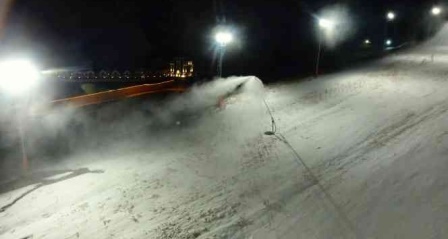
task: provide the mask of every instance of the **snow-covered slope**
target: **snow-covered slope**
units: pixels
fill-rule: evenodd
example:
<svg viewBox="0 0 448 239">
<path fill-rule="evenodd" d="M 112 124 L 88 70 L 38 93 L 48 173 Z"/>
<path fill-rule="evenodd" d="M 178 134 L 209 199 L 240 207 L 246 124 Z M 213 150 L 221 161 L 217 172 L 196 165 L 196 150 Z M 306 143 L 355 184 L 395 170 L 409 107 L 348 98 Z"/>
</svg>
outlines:
<svg viewBox="0 0 448 239">
<path fill-rule="evenodd" d="M 154 116 L 140 115 L 138 109 L 102 135 L 106 146 L 80 152 L 56 164 L 46 165 L 45 171 L 68 169 L 75 170 L 67 178 L 39 180 L 44 184 L 30 185 L 0 194 L 0 206 L 6 205 L 24 193 L 31 191 L 0 214 L 0 238 L 22 238 L 31 235 L 35 238 L 444 238 L 448 237 L 448 98 L 448 27 L 444 27 L 435 38 L 420 46 L 386 58 L 364 67 L 307 81 L 281 83 L 263 88 L 255 77 L 229 78 L 198 87 L 188 94 L 171 100 L 157 111 L 157 118 L 170 122 L 173 112 L 186 107 L 195 113 L 194 123 L 174 119 L 172 128 L 161 130 L 138 128 Z M 242 82 L 247 82 L 240 93 L 230 97 L 222 109 L 213 108 L 218 97 Z M 271 128 L 271 120 L 262 98 L 270 107 L 277 126 L 277 135 L 265 135 Z M 126 131 L 133 129 L 132 138 Z"/>
</svg>

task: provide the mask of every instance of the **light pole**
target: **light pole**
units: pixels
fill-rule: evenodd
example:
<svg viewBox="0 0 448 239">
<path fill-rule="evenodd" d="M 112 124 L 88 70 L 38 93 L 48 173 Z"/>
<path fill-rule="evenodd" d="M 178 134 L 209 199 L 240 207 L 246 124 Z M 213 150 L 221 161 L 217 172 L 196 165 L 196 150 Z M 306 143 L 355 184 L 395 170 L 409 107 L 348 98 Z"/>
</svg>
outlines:
<svg viewBox="0 0 448 239">
<path fill-rule="evenodd" d="M 441 16 L 442 12 L 442 8 L 438 6 L 433 6 L 430 12 L 432 19 L 429 20 L 429 26 L 427 32 L 428 35 L 436 34 L 434 33 L 437 31 L 437 27 L 443 22 L 441 22 L 442 18 Z"/>
<path fill-rule="evenodd" d="M 215 35 L 215 39 L 218 45 L 219 49 L 218 69 L 218 75 L 221 79 L 222 75 L 222 67 L 224 54 L 226 46 L 233 41 L 233 36 L 230 32 L 226 31 L 221 31 L 223 32 L 219 32 Z"/>
<path fill-rule="evenodd" d="M 27 173 L 29 168 L 29 164 L 24 133 L 24 121 L 28 103 L 30 90 L 36 85 L 39 78 L 39 73 L 36 67 L 28 61 L 22 60 L 15 60 L 11 61 L 0 62 L 0 89 L 18 101 L 17 126 L 20 143 L 20 148 L 22 156 L 22 167 L 23 173 Z"/>
<path fill-rule="evenodd" d="M 395 12 L 391 11 L 388 11 L 386 15 L 386 20 L 387 20 L 385 24 L 385 28 L 384 39 L 386 39 L 388 38 L 390 33 L 389 32 L 389 21 L 392 24 L 393 21 L 395 20 L 396 16 Z M 393 25 L 394 34 L 392 35 L 395 35 L 395 27 Z M 388 46 L 391 45 L 386 43 L 387 47 Z M 386 40 L 386 42 L 388 41 L 390 40 Z"/>
<path fill-rule="evenodd" d="M 315 70 L 315 77 L 318 77 L 319 75 L 319 70 L 321 54 L 322 44 L 322 33 L 330 31 L 334 29 L 335 24 L 333 21 L 326 19 L 320 18 L 322 19 L 318 19 L 318 27 L 319 25 L 318 34 L 318 47 L 316 63 Z"/>
</svg>

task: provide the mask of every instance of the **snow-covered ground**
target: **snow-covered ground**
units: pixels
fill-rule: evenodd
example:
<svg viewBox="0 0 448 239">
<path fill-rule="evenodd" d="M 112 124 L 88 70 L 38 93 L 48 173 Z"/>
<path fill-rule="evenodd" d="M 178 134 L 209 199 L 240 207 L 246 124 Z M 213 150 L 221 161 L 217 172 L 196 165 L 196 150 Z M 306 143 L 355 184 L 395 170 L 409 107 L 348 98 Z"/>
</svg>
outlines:
<svg viewBox="0 0 448 239">
<path fill-rule="evenodd" d="M 356 69 L 307 81 L 282 83 L 263 87 L 255 77 L 228 78 L 195 88 L 189 93 L 170 100 L 156 111 L 157 118 L 173 125 L 159 130 L 144 125 L 155 116 L 141 115 L 138 108 L 103 132 L 99 140 L 107 142 L 100 146 L 83 150 L 57 163 L 42 164 L 40 169 L 49 174 L 56 170 L 73 170 L 56 178 L 41 179 L 0 195 L 0 206 L 6 205 L 22 195 L 28 193 L 0 214 L 0 238 L 255 238 L 448 238 L 448 160 L 448 27 L 444 27 L 435 38 L 420 46 Z M 240 93 L 230 96 L 222 108 L 213 107 L 218 97 L 246 81 Z M 172 116 L 185 107 L 195 116 L 187 122 Z M 262 99 L 269 105 L 277 126 L 276 135 L 265 135 L 271 128 L 271 119 Z"/>
</svg>

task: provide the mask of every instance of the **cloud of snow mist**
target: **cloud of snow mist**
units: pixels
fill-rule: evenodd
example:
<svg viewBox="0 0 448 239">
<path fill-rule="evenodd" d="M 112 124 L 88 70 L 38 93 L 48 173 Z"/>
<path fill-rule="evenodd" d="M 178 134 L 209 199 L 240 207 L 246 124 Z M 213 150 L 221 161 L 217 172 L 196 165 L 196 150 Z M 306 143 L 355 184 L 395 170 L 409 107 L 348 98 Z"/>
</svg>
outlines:
<svg viewBox="0 0 448 239">
<path fill-rule="evenodd" d="M 229 77 L 194 86 L 185 93 L 176 95 L 160 95 L 115 102 L 97 106 L 78 109 L 70 107 L 60 107 L 27 119 L 25 129 L 27 149 L 31 161 L 34 166 L 57 162 L 72 155 L 93 154 L 109 155 L 113 152 L 129 152 L 158 150 L 175 151 L 190 150 L 190 152 L 207 152 L 215 157 L 228 158 L 241 153 L 240 149 L 248 139 L 262 135 L 264 131 L 263 124 L 269 123 L 263 103 L 264 91 L 262 82 L 257 77 Z M 9 150 L 13 151 L 18 150 L 17 143 L 17 137 L 11 137 Z M 16 122 L 10 121 L 9 131 L 11 136 L 15 134 Z M 9 160 L 21 155 L 15 154 Z"/>
</svg>

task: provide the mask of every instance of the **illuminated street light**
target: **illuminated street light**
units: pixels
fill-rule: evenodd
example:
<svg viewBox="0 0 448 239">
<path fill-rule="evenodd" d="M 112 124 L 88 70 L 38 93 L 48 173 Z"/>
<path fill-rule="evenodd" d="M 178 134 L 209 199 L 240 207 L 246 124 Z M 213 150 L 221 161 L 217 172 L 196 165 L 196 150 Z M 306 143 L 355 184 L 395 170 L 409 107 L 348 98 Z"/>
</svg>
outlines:
<svg viewBox="0 0 448 239">
<path fill-rule="evenodd" d="M 29 97 L 30 90 L 37 85 L 39 78 L 39 72 L 33 64 L 25 60 L 14 60 L 12 61 L 0 62 L 0 88 L 7 93 L 18 98 L 17 99 L 18 103 L 22 103 L 23 111 L 19 111 L 17 114 L 17 124 L 20 142 L 20 146 L 22 157 L 22 170 L 25 175 L 28 172 L 29 166 L 25 142 L 23 126 L 24 126 L 24 122 L 23 122 Z"/>
<path fill-rule="evenodd" d="M 327 19 L 320 19 L 318 20 L 319 26 L 323 29 L 333 29 L 335 25 L 336 24 L 332 21 Z"/>
<path fill-rule="evenodd" d="M 220 32 L 215 35 L 215 39 L 218 44 L 222 46 L 224 46 L 233 41 L 233 35 L 229 32 Z"/>
<path fill-rule="evenodd" d="M 372 42 L 368 39 L 367 39 L 363 42 L 367 45 L 370 45 L 371 43 Z"/>
<path fill-rule="evenodd" d="M 390 11 L 391 12 L 388 12 L 386 16 L 388 20 L 389 21 L 393 21 L 394 20 L 396 16 L 394 12 Z"/>
<path fill-rule="evenodd" d="M 440 14 L 442 11 L 443 10 L 439 7 L 433 7 L 431 10 L 432 15 L 436 16 L 440 15 Z"/>
<path fill-rule="evenodd" d="M 223 32 L 218 32 L 215 36 L 215 40 L 218 44 L 220 53 L 218 65 L 218 75 L 221 79 L 222 75 L 222 67 L 224 54 L 226 46 L 233 41 L 233 34 L 227 31 L 221 31 Z"/>
<path fill-rule="evenodd" d="M 318 48 L 316 64 L 315 71 L 315 76 L 318 77 L 319 73 L 319 69 L 321 53 L 322 43 L 322 34 L 326 32 L 332 32 L 336 25 L 337 24 L 333 21 L 328 19 L 320 18 L 318 20 L 319 31 L 318 36 Z"/>
<path fill-rule="evenodd" d="M 385 43 L 387 47 L 388 46 L 391 46 L 392 44 L 392 40 L 391 39 L 387 39 Z"/>
<path fill-rule="evenodd" d="M 39 76 L 39 72 L 33 64 L 28 61 L 24 60 L 15 60 L 11 61 L 0 62 L 0 88 L 4 91 L 12 95 L 16 96 L 21 95 L 28 91 L 37 84 Z"/>
</svg>

